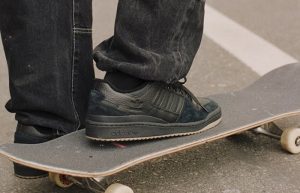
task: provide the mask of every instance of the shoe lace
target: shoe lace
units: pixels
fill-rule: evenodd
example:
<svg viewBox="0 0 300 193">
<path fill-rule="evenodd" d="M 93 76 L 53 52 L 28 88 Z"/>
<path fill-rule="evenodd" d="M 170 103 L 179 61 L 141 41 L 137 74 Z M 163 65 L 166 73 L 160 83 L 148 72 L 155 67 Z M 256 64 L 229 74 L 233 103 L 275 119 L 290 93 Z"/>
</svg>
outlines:
<svg viewBox="0 0 300 193">
<path fill-rule="evenodd" d="M 192 101 L 193 101 L 200 106 L 205 110 L 207 111 L 205 107 L 201 104 L 197 98 L 189 89 L 184 86 L 184 85 L 187 81 L 187 78 L 185 77 L 184 76 L 183 81 L 178 80 L 180 81 L 173 83 L 167 85 L 167 89 L 172 90 L 177 93 L 182 95 L 188 98 Z"/>
</svg>

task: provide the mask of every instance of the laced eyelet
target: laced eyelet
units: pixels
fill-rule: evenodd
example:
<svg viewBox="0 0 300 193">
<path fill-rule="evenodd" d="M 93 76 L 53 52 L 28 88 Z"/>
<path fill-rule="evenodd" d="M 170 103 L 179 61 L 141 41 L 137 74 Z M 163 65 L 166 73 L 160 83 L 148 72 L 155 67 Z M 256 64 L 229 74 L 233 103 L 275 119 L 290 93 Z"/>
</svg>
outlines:
<svg viewBox="0 0 300 193">
<path fill-rule="evenodd" d="M 195 95 L 193 95 L 193 93 L 187 89 L 184 85 L 187 81 L 187 78 L 185 77 L 184 76 L 183 81 L 178 80 L 180 81 L 177 82 L 172 84 L 168 84 L 167 87 L 167 89 L 172 90 L 175 92 L 187 97 L 203 108 L 203 109 L 207 111 L 204 107 L 199 101 Z"/>
<path fill-rule="evenodd" d="M 180 79 L 184 81 L 181 81 L 179 79 L 178 83 L 183 84 L 185 84 L 187 82 L 187 78 L 185 77 L 182 79 Z"/>
</svg>

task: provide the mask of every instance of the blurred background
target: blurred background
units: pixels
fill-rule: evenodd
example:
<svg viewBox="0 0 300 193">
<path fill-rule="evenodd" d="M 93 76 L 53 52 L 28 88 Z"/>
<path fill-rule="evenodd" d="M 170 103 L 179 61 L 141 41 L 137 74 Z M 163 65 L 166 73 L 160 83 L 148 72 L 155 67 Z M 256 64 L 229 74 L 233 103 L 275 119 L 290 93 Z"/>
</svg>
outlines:
<svg viewBox="0 0 300 193">
<path fill-rule="evenodd" d="M 205 24 L 205 33 L 201 46 L 188 77 L 187 87 L 191 89 L 197 96 L 202 96 L 240 89 L 250 84 L 264 74 L 277 67 L 300 60 L 300 0 L 207 0 Z M 133 187 L 136 193 L 171 193 L 175 192 L 188 193 L 212 192 L 231 193 L 268 192 L 280 193 L 284 192 L 293 193 L 300 193 L 300 155 L 290 155 L 282 150 L 278 141 L 264 136 L 256 135 L 250 132 L 242 134 L 197 147 L 192 149 L 133 167 L 113 177 Z M 30 180 L 21 180 L 14 177 L 12 173 L 12 163 L 1 157 L 0 162 L 0 193 L 29 193 L 34 192 L 79 193 L 87 192 L 78 188 L 72 188 L 68 190 L 62 190 L 56 187 L 46 179 Z M 4 106 L 9 97 L 7 66 L 1 41 L 0 43 L 0 121 L 1 125 L 0 134 L 0 143 L 11 142 L 14 130 L 16 124 L 13 115 L 6 112 Z M 117 0 L 94 0 L 94 46 L 113 34 L 114 22 Z M 102 77 L 103 73 L 97 70 L 97 77 Z"/>
</svg>

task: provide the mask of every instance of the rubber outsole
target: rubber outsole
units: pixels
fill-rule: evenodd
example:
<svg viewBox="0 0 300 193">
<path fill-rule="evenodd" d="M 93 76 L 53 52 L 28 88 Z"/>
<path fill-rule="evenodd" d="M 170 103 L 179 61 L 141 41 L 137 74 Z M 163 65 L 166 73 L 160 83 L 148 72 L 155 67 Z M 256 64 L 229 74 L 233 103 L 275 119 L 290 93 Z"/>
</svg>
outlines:
<svg viewBox="0 0 300 193">
<path fill-rule="evenodd" d="M 95 138 L 87 136 L 86 137 L 88 138 L 95 141 L 102 141 L 106 142 L 117 141 L 140 141 L 144 140 L 159 139 L 173 137 L 185 136 L 197 134 L 203 132 L 216 126 L 220 123 L 222 119 L 220 117 L 220 119 L 215 122 L 214 122 L 210 124 L 206 127 L 198 131 L 185 133 L 180 133 L 167 135 L 157 136 L 148 137 L 130 138 L 122 138 L 116 139 L 118 138 L 110 139 Z"/>
</svg>

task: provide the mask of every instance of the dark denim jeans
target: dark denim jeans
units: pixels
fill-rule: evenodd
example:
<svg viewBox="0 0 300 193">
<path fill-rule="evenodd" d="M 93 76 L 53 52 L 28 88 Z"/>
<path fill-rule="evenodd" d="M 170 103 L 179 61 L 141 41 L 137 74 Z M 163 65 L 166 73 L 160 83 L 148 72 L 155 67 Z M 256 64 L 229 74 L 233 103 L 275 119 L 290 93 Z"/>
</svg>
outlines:
<svg viewBox="0 0 300 193">
<path fill-rule="evenodd" d="M 204 5 L 206 0 L 119 0 L 114 36 L 97 46 L 92 55 L 92 36 L 91 32 L 92 20 L 92 0 L 0 0 L 0 18 L 1 34 L 9 70 L 10 88 L 11 98 L 5 107 L 10 111 L 16 113 L 16 120 L 26 125 L 36 125 L 61 130 L 65 132 L 71 132 L 84 127 L 84 122 L 89 92 L 93 84 L 94 76 L 92 57 L 93 55 L 99 69 L 107 71 L 118 70 L 143 79 L 170 82 L 176 81 L 187 74 L 200 44 L 203 30 Z"/>
</svg>

